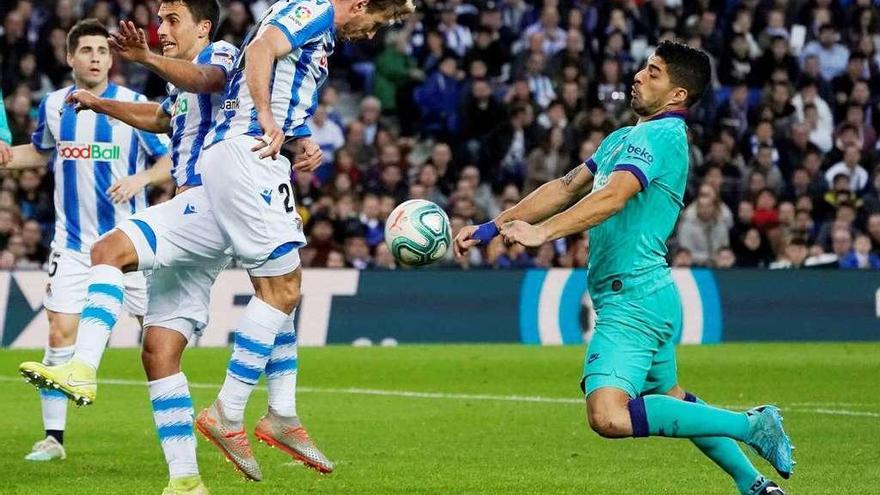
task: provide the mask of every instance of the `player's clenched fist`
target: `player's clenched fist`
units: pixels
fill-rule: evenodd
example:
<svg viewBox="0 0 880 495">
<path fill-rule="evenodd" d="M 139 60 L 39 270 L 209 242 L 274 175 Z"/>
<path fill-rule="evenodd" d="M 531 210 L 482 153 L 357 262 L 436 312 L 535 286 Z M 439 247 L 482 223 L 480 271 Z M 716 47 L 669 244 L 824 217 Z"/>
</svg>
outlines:
<svg viewBox="0 0 880 495">
<path fill-rule="evenodd" d="M 500 229 L 500 234 L 508 244 L 518 243 L 528 247 L 536 247 L 540 246 L 547 241 L 547 236 L 544 228 L 540 226 L 534 226 L 522 221 L 517 220 L 503 224 Z"/>
<path fill-rule="evenodd" d="M 95 110 L 98 102 L 99 98 L 92 93 L 86 90 L 79 89 L 72 92 L 67 96 L 66 101 L 69 104 L 73 104 L 77 112 L 84 110 Z"/>
<path fill-rule="evenodd" d="M 319 167 L 323 162 L 323 154 L 319 145 L 309 138 L 300 138 L 293 141 L 293 147 L 294 161 L 293 168 L 296 170 L 309 171 L 313 171 Z"/>
</svg>

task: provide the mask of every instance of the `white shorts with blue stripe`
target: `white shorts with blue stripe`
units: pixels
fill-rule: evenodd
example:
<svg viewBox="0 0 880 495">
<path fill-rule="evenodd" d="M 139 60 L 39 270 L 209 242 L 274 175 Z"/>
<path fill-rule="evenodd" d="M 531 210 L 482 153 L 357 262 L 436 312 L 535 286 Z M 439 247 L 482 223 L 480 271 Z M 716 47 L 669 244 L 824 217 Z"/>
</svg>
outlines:
<svg viewBox="0 0 880 495">
<path fill-rule="evenodd" d="M 219 142 L 204 150 L 200 159 L 201 173 L 205 191 L 214 209 L 216 218 L 232 246 L 234 255 L 249 270 L 258 267 L 262 268 L 262 276 L 284 275 L 299 266 L 299 257 L 291 255 L 306 244 L 302 221 L 297 211 L 290 177 L 292 164 L 284 157 L 259 159 L 258 152 L 250 151 L 260 140 L 250 135 L 239 135 Z M 276 269 L 269 271 L 266 267 L 270 262 Z"/>
<path fill-rule="evenodd" d="M 46 309 L 57 313 L 78 314 L 82 312 L 88 289 L 89 276 L 91 263 L 90 254 L 65 248 L 55 248 L 49 258 L 48 272 L 50 276 L 43 304 Z M 142 273 L 129 273 L 124 277 L 125 291 L 123 299 L 123 310 L 134 316 L 141 316 L 145 314 L 147 303 L 147 293 L 145 277 Z"/>
<path fill-rule="evenodd" d="M 188 189 L 166 202 L 147 208 L 119 224 L 118 228 L 132 241 L 138 256 L 138 270 L 148 270 L 148 304 L 144 321 L 145 327 L 158 326 L 178 331 L 188 339 L 207 325 L 208 319 L 211 286 L 222 269 L 229 265 L 231 248 L 228 238 L 217 221 L 203 186 Z M 272 276 L 282 269 L 284 274 L 300 266 L 297 249 L 286 255 L 249 271 L 254 276 Z"/>
</svg>

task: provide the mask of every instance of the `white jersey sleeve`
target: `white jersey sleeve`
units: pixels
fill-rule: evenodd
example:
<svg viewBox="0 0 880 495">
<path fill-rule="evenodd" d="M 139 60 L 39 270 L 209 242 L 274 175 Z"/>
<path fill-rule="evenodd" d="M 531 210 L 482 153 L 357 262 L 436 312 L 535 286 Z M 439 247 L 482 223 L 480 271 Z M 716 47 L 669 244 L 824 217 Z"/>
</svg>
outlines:
<svg viewBox="0 0 880 495">
<path fill-rule="evenodd" d="M 56 139 L 48 123 L 47 114 L 48 111 L 47 106 L 48 100 L 50 95 L 46 95 L 41 102 L 39 107 L 37 125 L 31 137 L 31 141 L 33 145 L 38 151 L 45 152 L 55 150 Z M 59 108 L 52 108 L 55 113 L 60 112 Z"/>
</svg>

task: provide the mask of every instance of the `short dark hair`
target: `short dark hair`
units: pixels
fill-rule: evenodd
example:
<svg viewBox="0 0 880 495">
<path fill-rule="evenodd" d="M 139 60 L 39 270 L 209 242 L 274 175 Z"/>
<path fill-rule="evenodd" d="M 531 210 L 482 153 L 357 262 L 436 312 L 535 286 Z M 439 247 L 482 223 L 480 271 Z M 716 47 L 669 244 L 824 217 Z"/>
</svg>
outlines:
<svg viewBox="0 0 880 495">
<path fill-rule="evenodd" d="M 67 34 L 67 50 L 68 54 L 72 54 L 77 49 L 80 38 L 86 36 L 100 36 L 106 39 L 109 37 L 109 30 L 96 19 L 92 18 L 82 20 L 76 23 Z"/>
<path fill-rule="evenodd" d="M 184 3 L 192 15 L 195 22 L 207 21 L 211 22 L 211 30 L 209 35 L 212 40 L 219 26 L 220 11 L 220 7 L 217 0 L 161 0 L 160 3 L 165 3 L 169 4 L 178 3 Z"/>
<path fill-rule="evenodd" d="M 685 104 L 689 107 L 697 103 L 704 95 L 710 83 L 711 75 L 711 65 L 710 60 L 706 52 L 691 47 L 683 43 L 666 40 L 660 43 L 654 53 L 666 63 L 670 79 L 674 85 L 679 86 L 687 90 L 688 94 Z"/>
</svg>

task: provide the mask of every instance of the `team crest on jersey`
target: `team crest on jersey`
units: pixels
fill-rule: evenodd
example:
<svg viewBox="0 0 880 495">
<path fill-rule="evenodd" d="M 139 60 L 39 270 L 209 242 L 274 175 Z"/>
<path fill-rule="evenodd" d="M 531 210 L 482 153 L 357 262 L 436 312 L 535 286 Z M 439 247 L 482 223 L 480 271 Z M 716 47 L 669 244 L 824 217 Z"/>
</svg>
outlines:
<svg viewBox="0 0 880 495">
<path fill-rule="evenodd" d="M 293 15 L 296 20 L 303 22 L 311 18 L 313 14 L 309 8 L 305 6 L 298 6 L 294 11 Z"/>
</svg>

